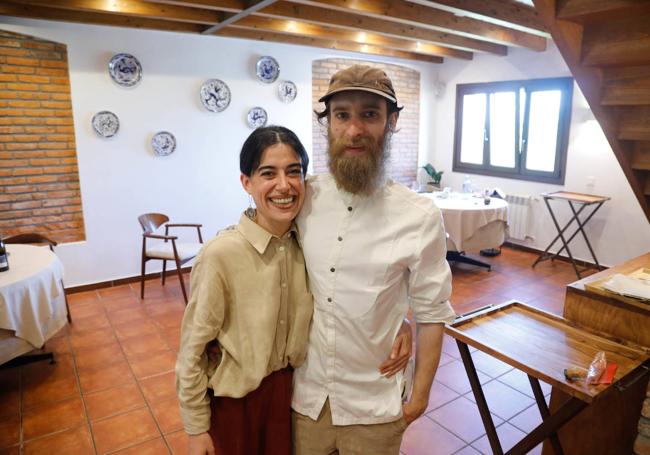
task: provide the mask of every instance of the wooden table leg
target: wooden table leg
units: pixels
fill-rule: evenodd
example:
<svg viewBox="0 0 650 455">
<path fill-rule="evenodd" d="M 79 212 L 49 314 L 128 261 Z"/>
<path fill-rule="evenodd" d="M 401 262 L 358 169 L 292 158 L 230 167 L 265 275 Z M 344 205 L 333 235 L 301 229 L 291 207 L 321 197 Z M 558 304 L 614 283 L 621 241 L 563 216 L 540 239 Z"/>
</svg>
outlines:
<svg viewBox="0 0 650 455">
<path fill-rule="evenodd" d="M 580 400 L 574 397 L 572 397 L 564 403 L 561 408 L 547 418 L 538 426 L 511 449 L 505 455 L 522 455 L 527 453 L 552 434 L 556 433 L 556 431 L 575 416 L 587 406 L 587 403 Z"/>
<path fill-rule="evenodd" d="M 498 435 L 485 398 L 468 346 L 459 340 L 456 340 L 465 369 L 483 422 L 492 451 L 494 455 L 503 455 L 503 450 L 499 440 Z"/>
<path fill-rule="evenodd" d="M 550 413 L 538 379 L 529 375 L 528 378 L 543 421 L 544 421 L 550 417 Z M 549 436 L 550 441 L 556 455 L 563 455 L 564 453 L 557 434 L 554 430 Z"/>
</svg>

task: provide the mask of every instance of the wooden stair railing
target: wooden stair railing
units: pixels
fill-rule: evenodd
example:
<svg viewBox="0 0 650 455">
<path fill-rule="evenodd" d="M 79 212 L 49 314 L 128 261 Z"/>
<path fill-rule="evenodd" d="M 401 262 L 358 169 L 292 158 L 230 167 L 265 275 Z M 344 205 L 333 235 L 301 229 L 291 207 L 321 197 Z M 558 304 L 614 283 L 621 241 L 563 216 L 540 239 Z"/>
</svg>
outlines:
<svg viewBox="0 0 650 455">
<path fill-rule="evenodd" d="M 535 7 L 577 82 L 602 129 L 648 221 L 650 222 L 650 1 L 644 0 L 533 0 Z"/>
</svg>

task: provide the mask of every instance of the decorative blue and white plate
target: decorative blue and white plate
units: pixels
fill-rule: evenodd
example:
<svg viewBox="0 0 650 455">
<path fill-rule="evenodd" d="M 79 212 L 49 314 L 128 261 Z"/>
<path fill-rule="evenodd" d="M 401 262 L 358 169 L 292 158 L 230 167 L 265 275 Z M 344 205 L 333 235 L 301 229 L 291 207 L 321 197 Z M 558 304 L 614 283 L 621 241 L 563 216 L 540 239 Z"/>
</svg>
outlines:
<svg viewBox="0 0 650 455">
<path fill-rule="evenodd" d="M 247 117 L 248 126 L 253 129 L 265 126 L 267 122 L 268 118 L 267 113 L 263 108 L 259 107 L 254 107 L 249 110 Z"/>
<path fill-rule="evenodd" d="M 290 103 L 296 98 L 297 94 L 297 87 L 293 82 L 289 81 L 282 81 L 278 87 L 278 92 L 280 99 L 286 103 Z"/>
<path fill-rule="evenodd" d="M 113 113 L 109 111 L 100 111 L 93 116 L 92 121 L 92 126 L 97 135 L 104 138 L 109 138 L 114 136 L 118 132 L 119 128 L 119 121 L 117 116 Z"/>
<path fill-rule="evenodd" d="M 226 83 L 218 79 L 209 79 L 201 85 L 200 94 L 201 104 L 209 111 L 214 112 L 220 112 L 224 110 L 229 106 L 231 99 L 231 93 L 229 88 Z"/>
<path fill-rule="evenodd" d="M 278 78 L 280 69 L 277 61 L 273 57 L 267 56 L 263 56 L 257 61 L 256 66 L 256 73 L 259 80 L 265 83 L 272 83 Z"/>
<path fill-rule="evenodd" d="M 169 155 L 175 151 L 176 145 L 176 140 L 173 134 L 163 131 L 155 134 L 151 140 L 151 144 L 154 152 L 156 156 L 165 156 Z"/>
<path fill-rule="evenodd" d="M 109 73 L 112 79 L 118 84 L 125 87 L 131 87 L 137 84 L 141 80 L 142 74 L 142 68 L 140 62 L 133 55 L 125 53 L 119 53 L 112 57 L 108 65 Z"/>
</svg>

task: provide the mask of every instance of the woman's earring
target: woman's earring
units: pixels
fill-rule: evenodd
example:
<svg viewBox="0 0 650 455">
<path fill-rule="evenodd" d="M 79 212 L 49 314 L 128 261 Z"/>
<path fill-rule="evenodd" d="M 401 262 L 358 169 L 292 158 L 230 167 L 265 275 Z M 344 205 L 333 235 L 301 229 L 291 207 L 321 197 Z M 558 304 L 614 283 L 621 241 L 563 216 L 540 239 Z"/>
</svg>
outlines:
<svg viewBox="0 0 650 455">
<path fill-rule="evenodd" d="M 249 219 L 254 220 L 255 220 L 256 216 L 256 210 L 252 205 L 253 200 L 251 195 L 249 193 L 249 205 L 247 209 L 245 210 L 245 214 Z"/>
</svg>

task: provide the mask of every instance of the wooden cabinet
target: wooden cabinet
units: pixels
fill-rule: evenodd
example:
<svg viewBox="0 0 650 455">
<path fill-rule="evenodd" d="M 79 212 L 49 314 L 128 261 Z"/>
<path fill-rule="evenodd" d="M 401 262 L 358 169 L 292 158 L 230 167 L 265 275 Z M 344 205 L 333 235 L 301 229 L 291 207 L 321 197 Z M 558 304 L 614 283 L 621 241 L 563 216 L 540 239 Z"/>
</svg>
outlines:
<svg viewBox="0 0 650 455">
<path fill-rule="evenodd" d="M 577 455 L 582 454 L 596 455 L 631 454 L 643 401 L 648 383 L 648 371 L 623 391 L 616 390 L 594 403 L 577 416 L 559 432 L 560 438 L 565 454 Z M 563 317 L 578 325 L 609 334 L 615 337 L 631 341 L 643 346 L 650 347 L 650 303 L 619 298 L 613 294 L 606 295 L 590 290 L 585 286 L 617 273 L 629 273 L 642 267 L 650 268 L 650 252 L 628 262 L 582 279 L 567 286 Z M 551 400 L 551 413 L 568 397 L 557 389 L 553 389 Z M 544 445 L 543 455 L 554 454 L 547 440 Z"/>
</svg>

